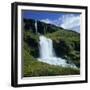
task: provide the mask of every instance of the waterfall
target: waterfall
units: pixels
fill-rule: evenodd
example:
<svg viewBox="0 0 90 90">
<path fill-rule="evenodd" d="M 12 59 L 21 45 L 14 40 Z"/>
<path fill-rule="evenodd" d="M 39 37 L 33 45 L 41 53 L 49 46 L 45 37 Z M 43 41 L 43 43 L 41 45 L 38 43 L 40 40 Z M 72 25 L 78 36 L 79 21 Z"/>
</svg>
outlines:
<svg viewBox="0 0 90 90">
<path fill-rule="evenodd" d="M 44 35 L 40 35 L 39 38 L 40 39 L 39 44 L 39 48 L 40 58 L 39 56 L 38 61 L 44 62 L 52 65 L 57 65 L 65 67 L 78 68 L 73 64 L 68 64 L 65 59 L 59 58 L 61 57 L 56 57 L 55 52 L 53 46 L 53 41 L 49 38 L 45 37 Z M 38 33 L 37 26 L 37 21 L 35 21 L 35 25 L 36 35 Z"/>
<path fill-rule="evenodd" d="M 53 46 L 53 44 L 52 40 L 44 36 L 40 36 L 39 38 L 40 40 L 39 45 L 40 43 L 39 47 L 40 57 L 38 59 L 39 61 L 47 63 L 53 65 L 59 65 L 60 66 L 67 67 L 78 68 L 73 64 L 68 64 L 65 59 L 59 58 L 61 57 L 56 57 Z"/>
<path fill-rule="evenodd" d="M 52 41 L 52 40 L 45 37 L 45 36 L 40 36 L 40 38 L 39 36 L 40 40 L 39 44 L 40 42 L 40 48 L 39 46 L 40 50 L 39 48 L 40 52 L 40 58 L 43 59 L 49 58 L 54 56 L 54 52 L 53 48 L 52 44 L 53 46 Z"/>
<path fill-rule="evenodd" d="M 36 35 L 37 33 L 37 21 L 35 19 L 35 25 Z"/>
</svg>

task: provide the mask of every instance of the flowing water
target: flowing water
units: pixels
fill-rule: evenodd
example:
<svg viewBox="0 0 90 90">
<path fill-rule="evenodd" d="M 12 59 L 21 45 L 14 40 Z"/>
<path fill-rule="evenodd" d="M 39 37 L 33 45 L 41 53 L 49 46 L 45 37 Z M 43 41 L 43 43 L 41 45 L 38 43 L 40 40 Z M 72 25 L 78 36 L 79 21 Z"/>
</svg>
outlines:
<svg viewBox="0 0 90 90">
<path fill-rule="evenodd" d="M 59 65 L 60 66 L 67 67 L 78 68 L 73 64 L 68 64 L 65 59 L 59 58 L 61 57 L 56 57 L 53 46 L 53 41 L 51 39 L 44 36 L 40 36 L 39 39 L 40 39 L 39 46 L 40 57 L 38 59 L 39 61 L 47 63 L 53 65 Z"/>
<path fill-rule="evenodd" d="M 35 25 L 36 35 L 37 33 L 37 21 L 35 21 Z"/>
</svg>

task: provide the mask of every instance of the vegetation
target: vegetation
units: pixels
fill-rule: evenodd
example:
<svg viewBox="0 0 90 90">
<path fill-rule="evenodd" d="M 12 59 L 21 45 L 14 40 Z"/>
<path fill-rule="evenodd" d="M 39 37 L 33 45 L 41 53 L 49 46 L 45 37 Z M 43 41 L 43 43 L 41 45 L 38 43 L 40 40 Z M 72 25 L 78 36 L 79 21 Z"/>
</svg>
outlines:
<svg viewBox="0 0 90 90">
<path fill-rule="evenodd" d="M 23 66 L 24 77 L 35 76 L 45 76 L 66 75 L 73 75 L 80 74 L 80 69 L 79 71 L 80 65 L 80 34 L 76 32 L 70 30 L 66 30 L 60 27 L 57 27 L 53 25 L 40 22 L 41 21 L 36 22 L 38 23 L 38 29 L 39 27 L 38 31 L 39 34 L 35 34 L 37 33 L 35 31 L 35 25 L 34 27 L 35 22 L 36 21 L 31 19 L 29 20 L 24 19 L 24 44 L 23 48 L 24 52 L 23 51 L 24 61 L 24 68 Z M 51 65 L 49 65 L 49 64 L 38 61 L 37 59 L 39 56 L 39 42 L 38 44 L 39 40 L 39 35 L 40 34 L 44 34 L 47 37 L 51 38 L 53 40 L 53 44 L 55 52 L 57 56 L 58 57 L 59 57 L 63 58 L 67 60 L 67 62 L 72 62 L 79 68 L 77 69 L 76 69 L 68 67 L 67 68 L 59 66 Z"/>
<path fill-rule="evenodd" d="M 50 33 L 48 33 L 45 35 L 53 40 L 53 45 L 57 56 L 60 57 L 61 57 L 73 62 L 75 64 L 76 64 L 77 67 L 80 67 L 80 35 L 78 33 L 66 30 L 62 29 L 63 30 L 57 30 L 56 32 Z"/>
<path fill-rule="evenodd" d="M 37 61 L 34 57 L 31 56 L 27 50 L 24 50 L 24 77 L 28 77 L 32 76 L 30 77 L 35 76 L 51 76 L 55 75 L 53 76 L 58 75 L 71 75 L 69 74 L 73 75 L 78 74 L 80 73 L 79 70 L 79 69 L 68 68 L 57 66 L 51 65 L 41 62 Z"/>
</svg>

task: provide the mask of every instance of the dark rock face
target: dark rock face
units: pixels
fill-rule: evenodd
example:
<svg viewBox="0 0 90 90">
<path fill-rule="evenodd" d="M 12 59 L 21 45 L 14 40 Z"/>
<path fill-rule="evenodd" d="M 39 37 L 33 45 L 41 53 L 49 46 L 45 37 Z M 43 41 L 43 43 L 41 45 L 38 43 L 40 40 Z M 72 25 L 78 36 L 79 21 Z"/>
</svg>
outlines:
<svg viewBox="0 0 90 90">
<path fill-rule="evenodd" d="M 55 52 L 58 58 L 59 57 L 60 57 L 67 60 L 67 62 L 72 62 L 78 67 L 80 67 L 80 54 L 79 47 L 80 47 L 77 43 L 77 46 L 75 43 L 75 50 L 74 48 L 74 47 L 73 47 L 65 41 L 63 40 L 58 41 L 60 42 L 53 41 L 53 45 Z"/>
<path fill-rule="evenodd" d="M 28 19 L 24 19 L 23 21 L 24 25 L 24 29 L 27 30 L 32 30 L 33 33 L 35 33 L 35 20 Z"/>
<path fill-rule="evenodd" d="M 58 29 L 64 29 L 60 27 L 58 27 L 56 26 L 51 24 L 47 24 L 43 22 L 37 21 L 37 29 L 38 33 L 43 34 L 48 33 L 46 32 L 50 33 L 54 32 Z M 27 30 L 31 30 L 34 34 L 35 32 L 35 20 L 31 19 L 25 19 L 23 20 L 24 24 L 24 29 Z"/>
<path fill-rule="evenodd" d="M 58 43 L 54 41 L 53 45 L 57 56 L 60 57 L 64 58 L 64 56 L 68 54 L 71 49 L 70 45 L 66 44 L 67 43 L 63 40 L 60 40 Z"/>
<path fill-rule="evenodd" d="M 39 57 L 39 47 L 37 46 L 39 46 L 37 41 L 35 39 L 31 38 L 29 38 L 29 40 L 27 42 L 31 50 L 31 52 L 32 56 L 36 58 Z"/>
</svg>

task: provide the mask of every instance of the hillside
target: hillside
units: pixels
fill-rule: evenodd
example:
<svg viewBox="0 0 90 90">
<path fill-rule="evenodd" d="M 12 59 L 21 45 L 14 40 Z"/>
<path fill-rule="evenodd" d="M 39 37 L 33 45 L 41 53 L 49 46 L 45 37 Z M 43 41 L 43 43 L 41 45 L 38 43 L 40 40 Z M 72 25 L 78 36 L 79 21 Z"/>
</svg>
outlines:
<svg viewBox="0 0 90 90">
<path fill-rule="evenodd" d="M 80 68 L 80 34 L 76 32 L 69 30 L 65 30 L 64 28 L 55 26 L 55 25 L 43 23 L 44 22 L 37 21 L 37 26 L 38 30 L 37 28 L 38 33 L 36 33 L 35 26 L 35 20 L 31 19 L 24 19 L 23 21 L 24 37 L 23 36 L 24 40 L 24 76 L 40 76 L 57 75 L 71 75 L 69 74 L 73 75 L 78 74 L 80 73 L 79 68 L 78 71 L 77 69 L 69 68 L 63 68 L 65 67 L 51 65 L 37 61 L 37 59 L 39 56 L 39 35 L 42 34 L 47 37 L 51 38 L 53 41 L 53 46 L 57 57 L 60 57 L 67 60 L 68 63 L 73 62 L 77 67 Z"/>
</svg>

